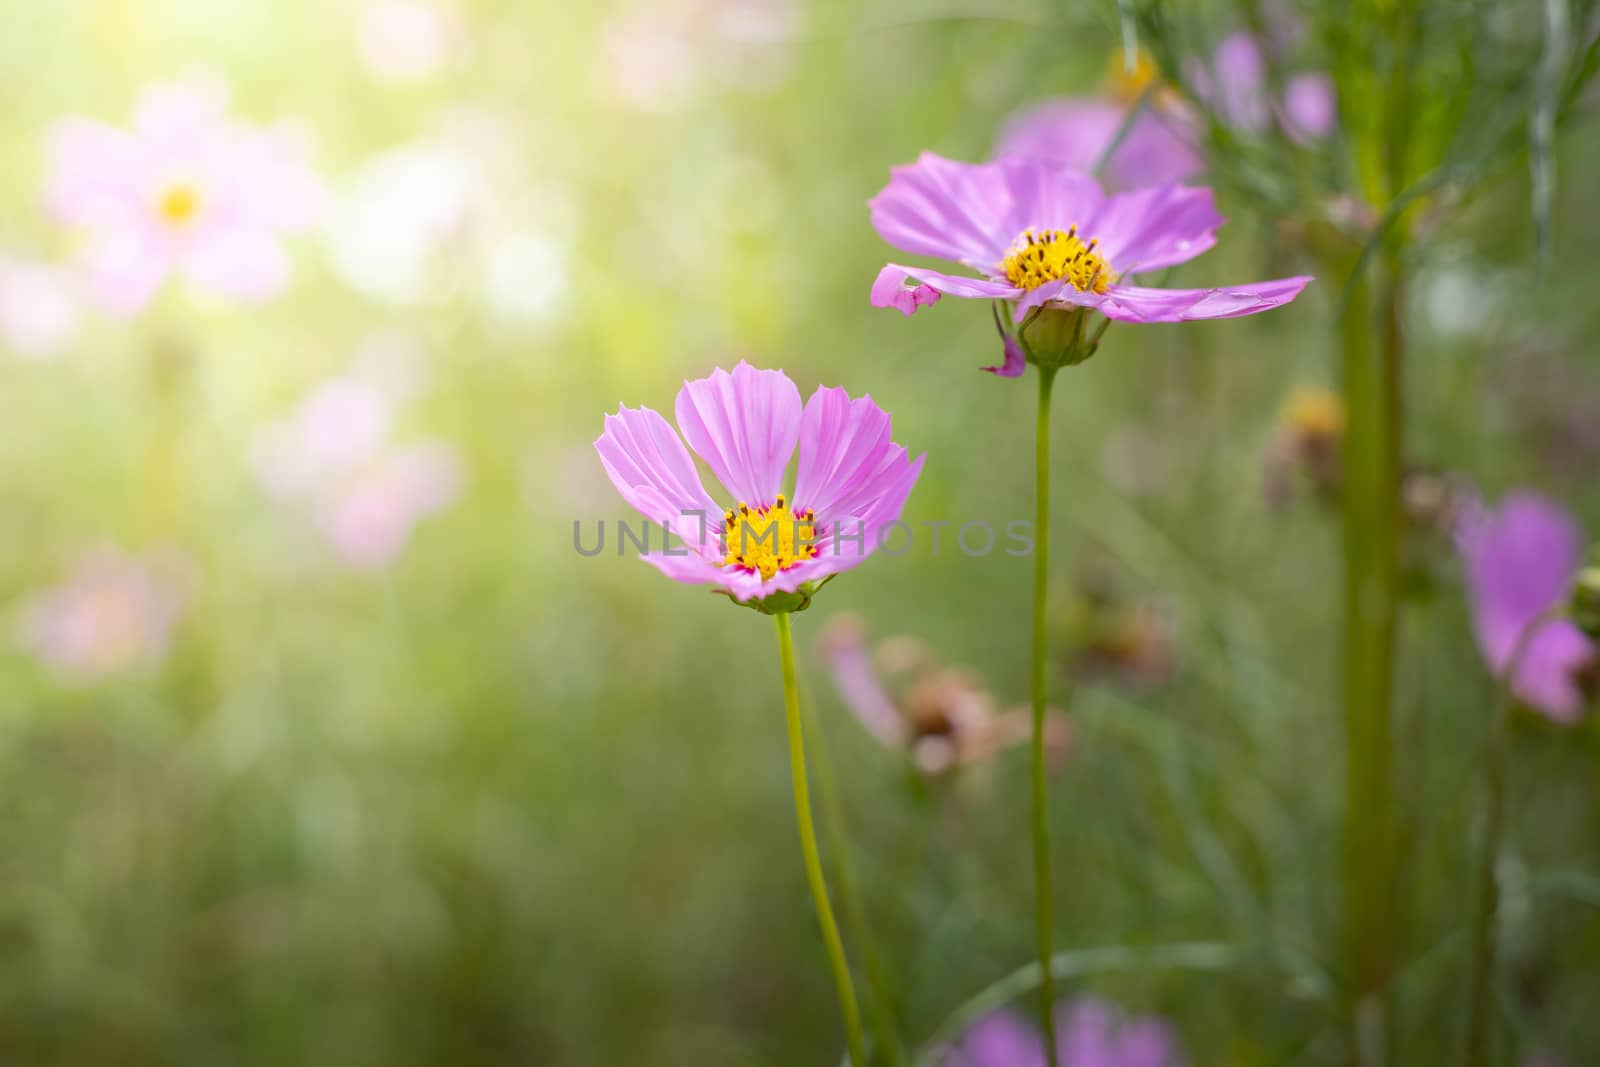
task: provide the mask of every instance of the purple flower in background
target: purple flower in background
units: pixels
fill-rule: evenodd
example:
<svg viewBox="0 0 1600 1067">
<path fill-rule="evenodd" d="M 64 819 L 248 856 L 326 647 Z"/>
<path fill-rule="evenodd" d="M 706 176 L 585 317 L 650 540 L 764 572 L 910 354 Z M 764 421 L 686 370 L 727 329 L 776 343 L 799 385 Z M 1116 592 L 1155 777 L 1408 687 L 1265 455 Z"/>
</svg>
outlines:
<svg viewBox="0 0 1600 1067">
<path fill-rule="evenodd" d="M 376 384 L 354 373 L 330 379 L 312 392 L 290 417 L 267 427 L 256 436 L 252 457 L 259 482 L 271 495 L 305 505 L 341 561 L 358 570 L 376 570 L 394 563 L 404 549 L 417 523 L 447 508 L 459 495 L 464 479 L 463 465 L 454 447 L 441 441 L 423 441 L 397 447 L 389 441 L 397 407 L 390 382 Z"/>
<path fill-rule="evenodd" d="M 841 388 L 819 387 L 803 408 L 798 387 L 780 370 L 761 370 L 741 361 L 731 373 L 717 368 L 709 377 L 685 382 L 674 404 L 680 434 L 655 410 L 619 408 L 594 444 L 609 477 L 626 502 L 651 521 L 671 528 L 687 546 L 670 552 L 646 553 L 642 558 L 678 582 L 714 585 L 740 602 L 816 588 L 813 584 L 858 565 L 875 550 L 885 527 L 897 520 L 926 457 L 911 460 L 905 448 L 892 442 L 890 417 L 868 397 L 852 398 Z M 721 507 L 707 494 L 688 448 L 705 461 L 726 490 Z M 783 479 L 798 446 L 798 464 L 793 495 L 784 493 Z"/>
<path fill-rule="evenodd" d="M 71 339 L 78 327 L 78 299 L 67 272 L 49 266 L 0 261 L 0 342 L 26 358 L 42 359 L 57 355 Z"/>
<path fill-rule="evenodd" d="M 1258 40 L 1247 32 L 1237 32 L 1220 41 L 1209 64 L 1196 62 L 1189 70 L 1189 79 L 1196 95 L 1211 108 L 1220 122 L 1234 129 L 1253 134 L 1265 133 L 1276 116 L 1288 134 L 1303 143 L 1321 139 L 1333 132 L 1337 116 L 1335 91 L 1331 79 L 1322 73 L 1310 72 L 1291 76 L 1284 85 L 1281 100 L 1273 101 L 1268 82 L 1267 56 Z"/>
<path fill-rule="evenodd" d="M 907 252 L 953 260 L 982 276 L 971 277 L 894 264 L 885 265 L 871 289 L 871 302 L 909 314 L 943 294 L 1011 302 L 1015 321 L 1021 322 L 1034 308 L 1090 308 L 1114 320 L 1143 323 L 1235 317 L 1263 312 L 1292 301 L 1311 279 L 1304 276 L 1211 289 L 1161 289 L 1129 284 L 1133 275 L 1185 263 L 1215 245 L 1215 229 L 1224 221 L 1214 208 L 1211 190 L 1172 185 L 1107 196 L 1091 177 L 1037 159 L 1009 157 L 985 164 L 962 163 L 925 152 L 915 164 L 893 168 L 890 182 L 870 203 L 873 225 L 887 242 Z"/>
<path fill-rule="evenodd" d="M 942 665 L 923 644 L 910 637 L 889 638 L 873 649 L 868 646 L 863 623 L 854 615 L 839 615 L 827 621 L 818 637 L 818 650 L 842 700 L 872 736 L 887 749 L 907 755 L 918 770 L 932 776 L 981 763 L 1004 749 L 1026 742 L 1031 735 L 1031 712 L 1024 708 L 1004 708 L 971 671 Z M 1054 766 L 1059 767 L 1070 746 L 1070 731 L 1064 714 L 1051 710 L 1046 720 L 1046 741 Z"/>
<path fill-rule="evenodd" d="M 1179 1067 L 1183 1062 L 1175 1033 L 1166 1021 L 1154 1016 L 1127 1018 L 1113 1005 L 1097 998 L 1083 997 L 1059 1003 L 1055 1009 L 1059 1067 Z M 957 1044 L 936 1061 L 938 1067 L 1043 1067 L 1045 1058 L 1038 1032 L 1027 1022 L 1011 1012 L 998 1012 L 973 1025 Z"/>
<path fill-rule="evenodd" d="M 102 548 L 87 553 L 76 562 L 66 583 L 38 592 L 24 604 L 17 629 L 22 645 L 47 666 L 79 682 L 91 682 L 141 666 L 157 664 L 167 652 L 171 629 L 183 614 L 191 582 L 183 560 L 170 557 L 141 558 L 116 548 Z"/>
<path fill-rule="evenodd" d="M 218 82 L 196 83 L 148 89 L 139 98 L 131 131 L 78 117 L 61 122 L 52 134 L 48 200 L 55 217 L 84 231 L 86 264 L 93 293 L 112 311 L 131 314 L 145 306 L 168 277 L 179 276 L 203 290 L 235 299 L 259 302 L 277 295 L 287 283 L 291 267 L 280 235 L 308 228 L 320 207 L 321 187 L 308 167 L 305 139 L 289 127 L 254 127 L 227 117 L 227 94 Z"/>
<path fill-rule="evenodd" d="M 1090 173 L 1095 169 L 1127 119 L 1128 106 L 1105 98 L 1064 98 L 1045 101 L 1016 114 L 1002 129 L 996 156 L 1019 155 L 1042 159 L 1063 168 Z M 1106 160 L 1103 173 L 1108 186 L 1114 189 L 1130 189 L 1178 182 L 1202 172 L 1205 164 L 1193 144 L 1181 115 L 1147 108 L 1135 117 L 1113 154 Z"/>
<path fill-rule="evenodd" d="M 1560 506 L 1536 494 L 1520 490 L 1507 495 L 1494 511 L 1476 507 L 1461 519 L 1456 539 L 1465 564 L 1467 587 L 1478 645 L 1492 672 L 1502 673 L 1529 625 L 1567 596 L 1582 562 L 1584 539 L 1578 523 Z M 1597 662 L 1595 646 L 1568 620 L 1556 620 L 1543 624 L 1526 643 L 1512 680 L 1515 695 L 1556 722 L 1569 723 L 1579 720 L 1587 702 L 1584 687 Z"/>
</svg>

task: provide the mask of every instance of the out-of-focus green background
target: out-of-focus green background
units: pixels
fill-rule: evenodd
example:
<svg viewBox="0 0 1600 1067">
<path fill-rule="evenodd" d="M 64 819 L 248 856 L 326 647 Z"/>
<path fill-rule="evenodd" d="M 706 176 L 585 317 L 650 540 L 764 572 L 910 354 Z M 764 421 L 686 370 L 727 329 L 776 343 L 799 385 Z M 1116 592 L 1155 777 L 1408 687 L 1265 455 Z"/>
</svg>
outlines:
<svg viewBox="0 0 1600 1067">
<path fill-rule="evenodd" d="M 9 0 L 0 37 L 0 259 L 66 260 L 73 242 L 41 209 L 48 129 L 70 114 L 125 125 L 139 89 L 203 68 L 227 77 L 236 115 L 303 122 L 335 197 L 320 231 L 294 240 L 295 284 L 261 309 L 188 299 L 178 288 L 127 322 L 90 309 L 54 359 L 0 355 L 0 600 L 12 635 L 29 601 L 97 546 L 182 557 L 188 598 L 164 657 L 95 680 L 63 676 L 16 639 L 0 643 L 0 1061 L 21 1065 L 813 1065 L 837 1062 L 837 1018 L 796 849 L 771 623 L 614 554 L 578 556 L 572 525 L 626 517 L 590 446 L 618 401 L 668 411 L 681 380 L 742 359 L 871 395 L 895 416 L 896 439 L 929 457 L 906 519 L 1003 522 L 1029 514 L 1032 386 L 977 373 L 1000 356 L 987 308 L 951 299 L 910 319 L 868 306 L 867 287 L 889 253 L 870 228 L 864 201 L 920 150 L 981 160 L 1008 114 L 1046 95 L 1095 92 L 1120 38 L 1113 5 L 733 2 L 582 4 L 438 0 L 457 36 L 440 68 L 422 79 L 385 80 L 361 57 L 364 5 L 345 0 Z M 1275 511 L 1260 491 L 1281 400 L 1294 385 L 1329 383 L 1340 279 L 1321 279 L 1295 305 L 1256 320 L 1111 330 L 1099 357 L 1060 378 L 1057 409 L 1057 619 L 1071 616 L 1075 569 L 1093 556 L 1126 596 L 1157 600 L 1174 619 L 1174 672 L 1153 686 L 1086 683 L 1071 703 L 1077 742 L 1052 791 L 1060 944 L 1068 947 L 1220 942 L 1232 963 L 1219 969 L 1136 968 L 1067 984 L 1173 1020 L 1193 1064 L 1331 1064 L 1337 1055 L 1337 518 L 1307 498 Z M 1026 699 L 1028 559 L 929 552 L 924 543 L 839 579 L 796 624 L 805 675 L 841 775 L 862 884 L 914 1039 L 1032 954 L 1025 753 L 1013 750 L 957 784 L 919 785 L 847 715 L 817 664 L 814 635 L 829 615 L 857 612 L 875 637 L 909 633 L 982 674 L 1002 702 Z M 1421 252 L 1404 314 L 1413 345 L 1412 459 L 1498 492 L 1531 483 L 1597 521 L 1593 144 L 1583 127 L 1560 142 L 1554 262 L 1534 272 L 1523 172 L 1506 171 Z M 1490 699 L 1446 542 L 1401 636 L 1406 732 L 1398 750 L 1409 903 L 1397 991 L 1408 1046 L 1451 1055 L 1463 986 L 1474 789 Z M 412 352 L 417 385 L 396 436 L 451 441 L 463 458 L 464 489 L 385 569 L 353 572 L 252 474 L 253 441 L 379 336 Z M 1584 1064 L 1600 1051 L 1600 881 L 1596 735 L 1518 719 L 1505 951 L 1526 1043 Z M 382 264 L 391 252 L 358 218 L 372 161 L 406 146 L 457 154 L 476 174 L 461 218 L 407 293 L 364 292 L 339 265 L 334 231 Z M 1175 273 L 1172 284 L 1222 284 L 1308 269 L 1279 225 L 1225 194 L 1220 248 Z"/>
</svg>

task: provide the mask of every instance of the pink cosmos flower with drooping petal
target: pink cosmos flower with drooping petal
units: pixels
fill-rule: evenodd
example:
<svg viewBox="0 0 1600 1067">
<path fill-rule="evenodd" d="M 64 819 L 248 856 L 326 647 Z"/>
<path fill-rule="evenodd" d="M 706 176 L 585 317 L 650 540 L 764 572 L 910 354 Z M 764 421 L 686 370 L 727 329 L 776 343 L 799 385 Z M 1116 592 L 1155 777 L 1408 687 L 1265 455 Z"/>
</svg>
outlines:
<svg viewBox="0 0 1600 1067">
<path fill-rule="evenodd" d="M 675 414 L 682 437 L 664 417 L 649 408 L 628 409 L 606 416 L 604 433 L 594 443 L 611 482 L 631 507 L 680 536 L 685 544 L 672 551 L 645 553 L 641 558 L 678 582 L 714 585 L 740 602 L 815 589 L 817 583 L 858 565 L 879 546 L 880 537 L 896 520 L 920 472 L 926 455 L 911 460 L 905 448 L 891 441 L 891 419 L 867 396 L 852 398 L 841 388 L 820 387 L 803 406 L 798 388 L 781 370 L 762 370 L 742 361 L 730 372 L 718 368 L 706 378 L 685 382 L 676 399 Z M 720 506 L 704 488 L 689 449 L 706 463 L 727 492 Z M 798 466 L 792 494 L 784 491 L 785 473 L 798 448 Z"/>
<path fill-rule="evenodd" d="M 1174 184 L 1107 196 L 1090 176 L 1037 159 L 1013 156 L 982 164 L 958 162 L 925 152 L 914 164 L 892 168 L 890 183 L 869 203 L 874 227 L 885 240 L 904 251 L 956 261 L 981 275 L 976 278 L 892 263 L 884 267 L 870 290 L 873 306 L 895 308 L 908 315 L 944 295 L 1012 303 L 1014 321 L 1021 322 L 1036 308 L 1090 308 L 1112 320 L 1147 323 L 1238 317 L 1277 308 L 1293 300 L 1312 278 L 1302 276 L 1209 289 L 1163 289 L 1130 284 L 1133 275 L 1182 264 L 1212 247 L 1223 219 L 1215 210 L 1211 190 Z M 1022 361 L 1008 347 L 1006 365 L 995 370 L 1007 377 L 1022 373 Z"/>
<path fill-rule="evenodd" d="M 1521 491 L 1508 494 L 1496 509 L 1472 508 L 1460 521 L 1456 541 L 1463 557 L 1476 637 L 1485 660 L 1496 676 L 1502 673 L 1531 623 L 1566 597 L 1582 564 L 1584 539 L 1577 521 L 1560 506 L 1534 493 Z M 1600 663 L 1595 646 L 1571 621 L 1558 619 L 1543 623 L 1524 645 L 1511 686 L 1516 696 L 1557 723 L 1574 723 L 1581 717 L 1586 706 L 1585 681 Z"/>
<path fill-rule="evenodd" d="M 305 139 L 294 127 L 256 127 L 228 118 L 226 89 L 214 81 L 147 89 L 139 98 L 131 131 L 82 118 L 65 119 L 52 133 L 48 201 L 54 216 L 85 233 L 84 256 L 93 292 L 109 310 L 128 315 L 146 306 L 166 279 L 177 275 L 200 289 L 237 300 L 262 301 L 276 296 L 287 284 L 291 266 L 279 235 L 303 230 L 313 223 L 323 192 L 308 166 Z"/>
</svg>

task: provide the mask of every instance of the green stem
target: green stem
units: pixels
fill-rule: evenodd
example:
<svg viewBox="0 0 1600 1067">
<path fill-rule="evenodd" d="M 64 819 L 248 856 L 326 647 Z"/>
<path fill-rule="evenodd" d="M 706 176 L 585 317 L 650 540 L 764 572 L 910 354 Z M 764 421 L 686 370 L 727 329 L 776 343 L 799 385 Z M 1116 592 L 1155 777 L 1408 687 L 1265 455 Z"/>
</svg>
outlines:
<svg viewBox="0 0 1600 1067">
<path fill-rule="evenodd" d="M 1474 918 L 1472 969 L 1468 1008 L 1465 1064 L 1469 1067 L 1483 1067 L 1488 1062 L 1491 1039 L 1491 998 L 1497 948 L 1495 931 L 1499 899 L 1496 869 L 1504 822 L 1506 766 L 1509 742 L 1510 708 L 1515 674 L 1534 636 L 1560 613 L 1554 608 L 1539 615 L 1522 630 L 1497 680 L 1496 697 L 1485 776 L 1483 835 L 1477 873 L 1478 907 Z"/>
<path fill-rule="evenodd" d="M 812 759 L 820 792 L 822 819 L 829 851 L 833 858 L 846 926 L 860 953 L 867 982 L 868 1008 L 877 1037 L 876 1047 L 880 1050 L 889 1067 L 901 1067 L 904 1060 L 898 1025 L 886 972 L 872 935 L 850 851 L 843 806 L 826 738 L 820 719 L 810 701 L 805 701 L 806 719 L 815 739 L 812 751 Z"/>
<path fill-rule="evenodd" d="M 1036 445 L 1036 474 L 1035 559 L 1033 592 L 1032 691 L 1032 748 L 1031 759 L 1033 853 L 1035 873 L 1037 954 L 1041 973 L 1039 996 L 1042 1036 L 1048 1067 L 1057 1067 L 1056 1038 L 1053 1011 L 1055 1000 L 1054 979 L 1051 972 L 1053 922 L 1045 733 L 1047 661 L 1047 596 L 1049 565 L 1049 429 L 1052 388 L 1058 368 L 1040 366 Z"/>
<path fill-rule="evenodd" d="M 866 1067 L 861 1022 L 848 961 L 830 901 L 817 844 L 807 780 L 803 725 L 800 710 L 792 636 L 788 613 L 775 615 L 783 681 L 788 739 L 796 814 L 807 878 L 823 937 L 843 1018 L 851 1067 Z"/>
<path fill-rule="evenodd" d="M 1393 839 L 1392 718 L 1396 627 L 1399 593 L 1399 464 L 1401 427 L 1400 392 L 1403 352 L 1397 255 L 1390 256 L 1391 285 L 1383 304 L 1382 345 L 1373 345 L 1371 280 L 1354 278 L 1341 329 L 1347 426 L 1344 456 L 1344 709 L 1346 764 L 1344 849 L 1348 966 L 1353 990 L 1354 1060 L 1370 1065 L 1386 1060 L 1386 1000 L 1393 953 L 1394 857 Z"/>
</svg>

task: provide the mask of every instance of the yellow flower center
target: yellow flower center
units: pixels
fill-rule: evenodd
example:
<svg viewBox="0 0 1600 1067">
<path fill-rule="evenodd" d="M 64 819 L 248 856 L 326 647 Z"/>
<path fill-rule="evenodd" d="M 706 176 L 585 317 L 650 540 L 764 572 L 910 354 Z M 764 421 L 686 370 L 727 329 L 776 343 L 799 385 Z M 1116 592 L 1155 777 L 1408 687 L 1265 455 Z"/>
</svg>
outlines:
<svg viewBox="0 0 1600 1067">
<path fill-rule="evenodd" d="M 1159 78 L 1159 68 L 1147 51 L 1138 48 L 1131 70 L 1127 64 L 1125 52 L 1119 47 L 1108 58 L 1105 81 L 1107 95 L 1120 103 L 1131 104 L 1142 96 Z"/>
<path fill-rule="evenodd" d="M 722 565 L 760 574 L 763 580 L 771 579 L 777 572 L 791 568 L 801 561 L 819 556 L 819 546 L 810 543 L 816 536 L 813 511 L 809 509 L 791 511 L 784 496 L 780 494 L 772 506 L 752 509 L 744 503 L 724 514 L 724 543 L 726 554 Z"/>
<path fill-rule="evenodd" d="M 1307 437 L 1334 438 L 1343 432 L 1345 421 L 1343 400 L 1339 394 L 1325 388 L 1299 387 L 1292 392 L 1285 404 L 1281 418 L 1283 423 L 1293 432 Z"/>
<path fill-rule="evenodd" d="M 1067 230 L 1024 231 L 1000 266 L 1007 279 L 1016 287 L 1031 290 L 1051 281 L 1064 279 L 1081 292 L 1106 293 L 1115 276 L 1109 262 L 1097 251 L 1098 239 L 1082 240 L 1075 225 Z"/>
<path fill-rule="evenodd" d="M 199 213 L 201 201 L 198 191 L 192 186 L 185 184 L 174 184 L 164 189 L 157 200 L 157 211 L 162 220 L 175 227 L 181 227 L 191 222 Z"/>
</svg>

